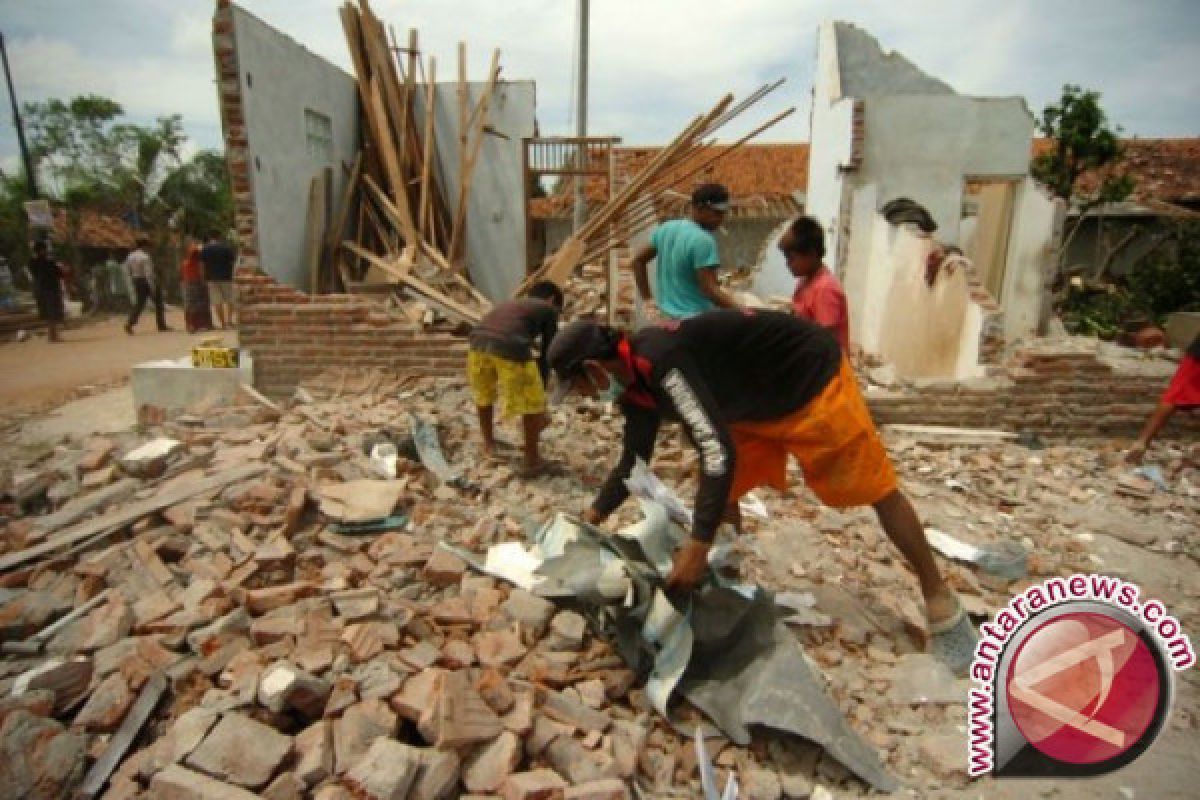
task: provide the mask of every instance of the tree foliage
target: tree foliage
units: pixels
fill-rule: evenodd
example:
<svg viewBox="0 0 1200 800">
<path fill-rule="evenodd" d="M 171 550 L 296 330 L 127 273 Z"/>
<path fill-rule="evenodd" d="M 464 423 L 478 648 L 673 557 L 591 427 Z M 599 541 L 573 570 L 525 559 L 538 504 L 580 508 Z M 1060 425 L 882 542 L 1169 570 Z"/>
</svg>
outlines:
<svg viewBox="0 0 1200 800">
<path fill-rule="evenodd" d="M 1031 165 L 1032 175 L 1048 187 L 1055 195 L 1084 209 L 1101 203 L 1121 201 L 1128 197 L 1134 187 L 1132 179 L 1117 169 L 1123 154 L 1118 136 L 1120 128 L 1110 128 L 1106 114 L 1099 104 L 1099 93 L 1068 84 L 1063 87 L 1059 103 L 1045 106 L 1038 128 L 1052 141 L 1053 149 L 1034 158 Z M 1095 190 L 1085 194 L 1079 185 L 1080 176 L 1089 171 L 1100 171 L 1100 180 Z"/>
<path fill-rule="evenodd" d="M 66 214 L 65 240 L 58 243 L 61 254 L 83 273 L 78 241 L 80 224 L 84 211 L 94 211 L 117 217 L 148 235 L 165 264 L 172 231 L 196 235 L 210 228 L 227 229 L 232 221 L 232 198 L 224 159 L 216 152 L 202 151 L 183 161 L 187 139 L 180 114 L 161 116 L 150 126 L 127 122 L 121 104 L 100 95 L 81 95 L 68 100 L 52 99 L 23 106 L 32 159 L 43 193 Z M 26 232 L 21 204 L 28 196 L 22 180 L 0 175 L 0 199 L 6 219 L 12 210 L 16 225 L 0 224 L 0 244 L 8 254 L 22 260 Z"/>
<path fill-rule="evenodd" d="M 167 206 L 177 210 L 175 219 L 177 231 L 200 238 L 213 230 L 224 232 L 233 225 L 233 207 L 228 170 L 224 157 L 215 151 L 205 150 L 197 153 L 188 161 L 170 173 L 162 184 L 158 194 Z"/>
<path fill-rule="evenodd" d="M 1167 237 L 1130 272 L 1109 282 L 1093 283 L 1081 280 L 1068 286 L 1061 307 L 1064 324 L 1072 332 L 1111 338 L 1130 327 L 1136 328 L 1146 324 L 1163 325 L 1168 314 L 1178 311 L 1200 311 L 1200 223 L 1192 221 L 1177 221 L 1170 224 Z"/>
</svg>

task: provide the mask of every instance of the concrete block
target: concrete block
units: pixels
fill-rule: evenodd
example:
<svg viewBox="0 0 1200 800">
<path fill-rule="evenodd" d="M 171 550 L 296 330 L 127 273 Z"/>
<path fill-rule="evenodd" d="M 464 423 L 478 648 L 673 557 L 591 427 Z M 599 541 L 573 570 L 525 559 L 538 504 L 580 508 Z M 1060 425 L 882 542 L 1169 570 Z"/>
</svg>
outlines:
<svg viewBox="0 0 1200 800">
<path fill-rule="evenodd" d="M 190 354 L 180 359 L 146 362 L 133 366 L 131 382 L 135 414 L 146 405 L 170 414 L 183 412 L 190 407 L 208 405 L 215 407 L 232 405 L 243 383 L 253 385 L 253 357 L 243 350 L 240 355 L 240 366 L 235 369 L 192 368 Z"/>
</svg>

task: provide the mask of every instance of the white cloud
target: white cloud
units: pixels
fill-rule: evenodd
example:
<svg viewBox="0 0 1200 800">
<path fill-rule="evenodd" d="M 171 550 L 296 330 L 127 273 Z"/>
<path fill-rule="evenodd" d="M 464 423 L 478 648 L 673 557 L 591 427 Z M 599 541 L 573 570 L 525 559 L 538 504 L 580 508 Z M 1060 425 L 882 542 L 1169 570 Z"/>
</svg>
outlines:
<svg viewBox="0 0 1200 800">
<path fill-rule="evenodd" d="M 740 96 L 777 76 L 789 79 L 781 91 L 722 134 L 732 138 L 786 105 L 799 105 L 799 113 L 767 134 L 767 139 L 807 139 L 808 104 L 818 22 L 835 17 L 855 22 L 926 71 L 968 94 L 1024 95 L 1036 113 L 1067 81 L 1100 90 L 1113 120 L 1139 135 L 1194 135 L 1200 132 L 1200 109 L 1194 99 L 1200 86 L 1200 50 L 1192 41 L 1200 20 L 1200 4 L 1185 0 L 1133 5 L 1113 0 L 1057 3 L 919 0 L 902 3 L 772 0 L 697 3 L 693 0 L 600 0 L 591 3 L 589 127 L 595 133 L 619 135 L 630 144 L 662 143 L 729 90 Z M 136 120 L 146 122 L 161 114 L 180 113 L 199 146 L 221 146 L 211 47 L 212 0 L 110 0 L 86 4 L 73 0 L 0 0 L 0 10 L 21 99 L 34 100 L 95 92 L 117 99 Z M 504 77 L 537 80 L 538 113 L 543 133 L 569 133 L 575 0 L 375 0 L 371 5 L 404 45 L 409 27 L 420 29 L 422 55 L 436 55 L 441 80 L 456 78 L 456 42 L 468 41 L 469 76 L 482 77 L 493 47 L 501 48 Z M 350 63 L 335 0 L 241 0 L 244 8 L 349 72 Z M 15 139 L 8 127 L 0 133 L 0 157 L 15 153 Z"/>
</svg>

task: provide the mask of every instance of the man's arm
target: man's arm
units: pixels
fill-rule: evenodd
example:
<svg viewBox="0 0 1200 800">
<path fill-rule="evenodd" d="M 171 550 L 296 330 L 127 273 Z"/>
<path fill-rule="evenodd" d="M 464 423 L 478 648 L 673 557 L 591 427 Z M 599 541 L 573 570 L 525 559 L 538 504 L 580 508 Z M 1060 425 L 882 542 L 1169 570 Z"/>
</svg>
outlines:
<svg viewBox="0 0 1200 800">
<path fill-rule="evenodd" d="M 638 292 L 644 302 L 653 302 L 648 275 L 648 263 L 657 256 L 657 250 L 653 244 L 647 244 L 638 251 L 630 262 L 630 266 L 633 271 Z"/>
<path fill-rule="evenodd" d="M 692 365 L 684 360 L 669 368 L 661 380 L 661 388 L 670 399 L 682 420 L 687 437 L 699 451 L 701 474 L 694 505 L 692 537 L 698 541 L 711 542 L 722 519 L 732 486 L 735 462 L 735 451 L 729 430 L 721 420 L 713 397 Z"/>
<path fill-rule="evenodd" d="M 622 455 L 617 465 L 613 468 L 592 505 L 584 515 L 585 520 L 593 524 L 601 522 L 627 499 L 629 492 L 625 482 L 639 457 L 648 464 L 653 452 L 660 421 L 658 414 L 645 409 L 626 406 L 624 410 L 625 418 Z"/>
<path fill-rule="evenodd" d="M 740 307 L 737 301 L 727 292 L 720 287 L 717 278 L 717 265 L 697 270 L 697 278 L 700 289 L 717 307 L 735 309 Z"/>
</svg>

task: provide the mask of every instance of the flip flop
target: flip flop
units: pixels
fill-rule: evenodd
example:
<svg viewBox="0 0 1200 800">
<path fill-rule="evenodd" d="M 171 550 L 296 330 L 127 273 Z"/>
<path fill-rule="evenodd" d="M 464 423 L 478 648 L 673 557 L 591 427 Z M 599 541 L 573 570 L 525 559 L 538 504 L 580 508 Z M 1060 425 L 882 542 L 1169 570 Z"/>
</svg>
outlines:
<svg viewBox="0 0 1200 800">
<path fill-rule="evenodd" d="M 938 623 L 928 623 L 929 631 L 932 637 L 930 648 L 931 654 L 947 666 L 957 676 L 964 676 L 969 669 L 974 657 L 979 637 L 956 594 L 957 609 L 951 617 Z"/>
</svg>

